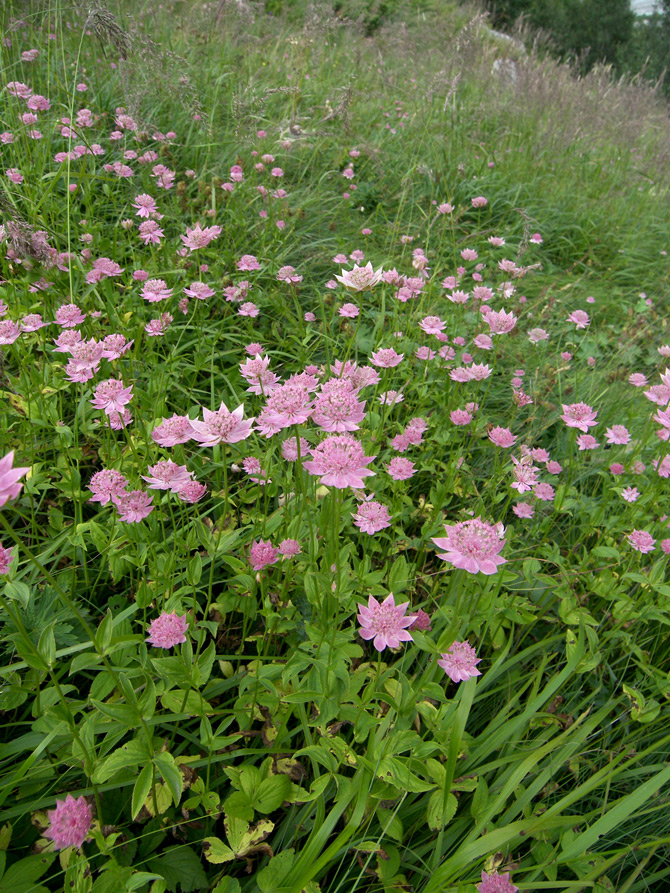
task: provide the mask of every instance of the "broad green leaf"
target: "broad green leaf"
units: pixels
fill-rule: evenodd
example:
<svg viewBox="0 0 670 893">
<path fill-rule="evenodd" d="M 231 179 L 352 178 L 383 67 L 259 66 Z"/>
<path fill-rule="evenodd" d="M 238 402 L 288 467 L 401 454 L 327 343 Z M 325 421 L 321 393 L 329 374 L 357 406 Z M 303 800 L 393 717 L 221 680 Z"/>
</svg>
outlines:
<svg viewBox="0 0 670 893">
<path fill-rule="evenodd" d="M 235 853 L 218 838 L 214 837 L 208 837 L 203 840 L 203 852 L 207 861 L 217 865 L 235 859 Z"/>
<path fill-rule="evenodd" d="M 438 789 L 432 793 L 428 801 L 427 814 L 427 822 L 430 828 L 434 830 L 439 830 L 447 826 L 455 814 L 458 806 L 458 801 L 454 795 L 449 792 L 445 803 L 443 791 Z"/>
<path fill-rule="evenodd" d="M 165 879 L 167 891 L 175 893 L 179 884 L 182 893 L 194 893 L 208 888 L 208 882 L 200 860 L 192 848 L 185 846 L 173 846 L 164 851 L 160 856 L 149 859 L 145 866 Z"/>
<path fill-rule="evenodd" d="M 134 738 L 113 752 L 100 763 L 94 772 L 92 779 L 96 784 L 102 784 L 111 778 L 122 769 L 130 768 L 135 769 L 148 760 L 150 756 L 144 743 Z"/>
<path fill-rule="evenodd" d="M 266 779 L 262 782 L 253 803 L 254 808 L 261 813 L 267 814 L 279 808 L 284 801 L 291 799 L 292 783 L 287 775 L 277 775 Z"/>
<path fill-rule="evenodd" d="M 136 819 L 150 793 L 153 778 L 154 768 L 152 763 L 147 763 L 141 771 L 134 785 L 132 797 L 131 816 L 134 821 Z"/>
<path fill-rule="evenodd" d="M 179 804 L 183 789 L 183 779 L 182 774 L 171 754 L 164 752 L 160 752 L 154 758 L 154 762 L 158 770 L 171 791 L 175 807 Z"/>
</svg>

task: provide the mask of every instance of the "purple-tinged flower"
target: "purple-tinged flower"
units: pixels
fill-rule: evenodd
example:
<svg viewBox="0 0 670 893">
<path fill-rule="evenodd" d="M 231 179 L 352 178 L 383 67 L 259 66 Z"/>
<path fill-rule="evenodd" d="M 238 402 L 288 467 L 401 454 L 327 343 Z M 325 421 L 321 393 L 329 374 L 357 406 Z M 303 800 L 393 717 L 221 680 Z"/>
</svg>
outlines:
<svg viewBox="0 0 670 893">
<path fill-rule="evenodd" d="M 103 469 L 92 476 L 87 488 L 94 494 L 89 501 L 93 503 L 97 502 L 101 505 L 105 505 L 124 492 L 128 482 L 125 476 L 118 471 L 111 469 Z"/>
<path fill-rule="evenodd" d="M 465 681 L 471 677 L 482 675 L 476 666 L 482 659 L 477 658 L 475 650 L 467 641 L 461 642 L 455 641 L 446 652 L 442 653 L 437 663 L 442 668 L 452 681 L 457 682 Z"/>
<path fill-rule="evenodd" d="M 186 642 L 186 634 L 188 627 L 188 617 L 185 615 L 179 615 L 175 612 L 171 613 L 163 612 L 159 617 L 152 621 L 149 626 L 149 635 L 145 641 L 155 647 L 165 649 L 169 649 L 178 644 Z"/>
<path fill-rule="evenodd" d="M 8 573 L 10 565 L 14 559 L 14 556 L 11 550 L 6 548 L 0 544 L 0 574 L 3 575 Z"/>
<path fill-rule="evenodd" d="M 654 548 L 656 541 L 647 531 L 636 529 L 635 528 L 627 537 L 629 543 L 633 549 L 642 553 L 648 553 L 654 550 Z"/>
<path fill-rule="evenodd" d="M 186 466 L 179 465 L 168 459 L 160 461 L 154 465 L 149 467 L 150 475 L 141 475 L 142 479 L 146 481 L 150 489 L 165 490 L 169 490 L 174 493 L 178 491 L 192 480 L 192 472 L 189 472 Z"/>
<path fill-rule="evenodd" d="M 482 880 L 477 886 L 478 893 L 517 893 L 519 888 L 511 883 L 509 871 L 503 874 L 493 871 L 490 875 L 483 870 L 481 876 Z M 541 237 L 534 240 L 541 242 Z"/>
<path fill-rule="evenodd" d="M 272 545 L 271 541 L 258 540 L 253 542 L 250 548 L 249 560 L 253 570 L 258 571 L 267 566 L 275 564 L 279 559 L 280 551 Z"/>
<path fill-rule="evenodd" d="M 172 447 L 178 444 L 186 443 L 194 438 L 194 430 L 191 424 L 191 420 L 186 416 L 181 416 L 174 414 L 171 418 L 166 419 L 151 432 L 151 437 L 154 442 L 163 447 Z"/>
<path fill-rule="evenodd" d="M 6 504 L 9 500 L 17 497 L 24 485 L 18 481 L 30 470 L 30 467 L 13 467 L 14 451 L 12 450 L 0 460 L 0 508 Z"/>
<path fill-rule="evenodd" d="M 72 795 L 68 794 L 65 800 L 56 802 L 56 809 L 46 812 L 50 823 L 49 827 L 45 832 L 44 836 L 53 841 L 55 851 L 71 847 L 81 847 L 89 834 L 92 822 L 92 811 L 84 796 L 75 799 Z"/>
<path fill-rule="evenodd" d="M 231 412 L 222 401 L 219 409 L 215 411 L 203 408 L 203 421 L 193 419 L 190 423 L 194 433 L 191 437 L 206 446 L 212 446 L 222 443 L 234 443 L 242 441 L 250 436 L 254 418 L 243 420 L 244 408 L 242 404 Z"/>
<path fill-rule="evenodd" d="M 365 640 L 371 640 L 375 649 L 381 653 L 386 647 L 398 648 L 401 642 L 412 641 L 412 636 L 407 627 L 412 626 L 418 615 L 405 615 L 409 602 L 396 605 L 393 593 L 390 593 L 381 604 L 372 596 L 368 597 L 368 606 L 358 605 L 359 611 L 357 619 L 360 624 L 359 635 Z"/>
<path fill-rule="evenodd" d="M 375 474 L 366 467 L 376 457 L 370 456 L 365 456 L 363 448 L 355 438 L 349 435 L 331 435 L 311 450 L 311 459 L 303 462 L 304 466 L 310 474 L 319 476 L 322 484 L 340 489 L 351 487 L 356 489 L 365 487 L 363 478 Z"/>
<path fill-rule="evenodd" d="M 125 406 L 132 400 L 132 385 L 124 388 L 124 384 L 121 380 L 113 379 L 109 379 L 97 385 L 95 392 L 94 399 L 89 402 L 96 408 L 103 410 L 108 416 L 113 412 L 123 412 Z"/>
<path fill-rule="evenodd" d="M 354 520 L 354 524 L 365 533 L 373 535 L 381 530 L 390 526 L 391 520 L 388 508 L 379 502 L 373 501 L 365 501 L 359 505 L 357 511 L 351 514 Z"/>
<path fill-rule="evenodd" d="M 118 514 L 120 520 L 127 523 L 138 523 L 150 514 L 154 510 L 153 501 L 153 494 L 149 494 L 139 490 L 134 490 L 127 493 L 122 493 L 112 498 L 117 510 Z"/>
<path fill-rule="evenodd" d="M 505 544 L 503 524 L 491 524 L 484 522 L 478 517 L 452 525 L 445 525 L 446 536 L 432 539 L 435 544 L 446 551 L 438 554 L 439 558 L 449 562 L 456 567 L 472 573 L 495 574 L 499 565 L 507 561 L 498 554 Z"/>
</svg>

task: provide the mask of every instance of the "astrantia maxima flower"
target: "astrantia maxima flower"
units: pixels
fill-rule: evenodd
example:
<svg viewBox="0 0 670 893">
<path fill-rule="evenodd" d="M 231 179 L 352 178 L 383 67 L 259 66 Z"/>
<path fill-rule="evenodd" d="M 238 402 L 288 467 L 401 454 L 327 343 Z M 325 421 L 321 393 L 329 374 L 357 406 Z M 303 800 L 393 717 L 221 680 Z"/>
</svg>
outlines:
<svg viewBox="0 0 670 893">
<path fill-rule="evenodd" d="M 113 503 L 115 504 L 118 514 L 120 520 L 127 523 L 138 523 L 150 514 L 154 510 L 153 501 L 153 494 L 149 494 L 139 490 L 134 490 L 127 493 L 122 493 L 113 497 Z"/>
<path fill-rule="evenodd" d="M 14 558 L 14 556 L 11 550 L 6 548 L 0 544 L 0 574 L 7 574 L 10 566 Z"/>
<path fill-rule="evenodd" d="M 576 439 L 577 446 L 580 451 L 596 449 L 599 445 L 598 441 L 592 435 L 586 434 L 581 434 Z"/>
<path fill-rule="evenodd" d="M 30 470 L 30 467 L 13 467 L 14 451 L 12 450 L 0 460 L 0 507 L 4 506 L 8 500 L 16 498 L 24 485 L 18 481 Z"/>
<path fill-rule="evenodd" d="M 589 428 L 597 424 L 596 420 L 597 412 L 593 410 L 590 406 L 582 402 L 567 405 L 562 403 L 563 413 L 561 418 L 568 427 L 573 427 L 587 433 Z"/>
<path fill-rule="evenodd" d="M 125 405 L 131 401 L 132 397 L 132 385 L 125 387 L 122 381 L 115 379 L 110 379 L 99 383 L 95 390 L 94 399 L 89 402 L 96 408 L 104 410 L 107 416 L 113 412 L 122 412 Z"/>
<path fill-rule="evenodd" d="M 149 626 L 149 635 L 145 641 L 157 648 L 169 649 L 178 644 L 186 642 L 186 634 L 188 627 L 188 619 L 186 615 L 179 615 L 175 612 L 171 613 L 163 612 L 160 616 L 151 622 Z"/>
<path fill-rule="evenodd" d="M 81 847 L 89 833 L 92 822 L 92 811 L 84 796 L 75 798 L 68 794 L 65 800 L 56 802 L 56 808 L 47 812 L 50 825 L 44 833 L 45 837 L 53 841 L 55 851 L 71 847 Z"/>
<path fill-rule="evenodd" d="M 517 437 L 513 435 L 509 429 L 503 427 L 497 426 L 490 429 L 488 433 L 488 436 L 492 443 L 497 446 L 503 448 L 508 448 L 512 446 L 516 443 Z"/>
<path fill-rule="evenodd" d="M 19 338 L 21 334 L 21 329 L 19 325 L 13 321 L 9 320 L 2 320 L 0 323 L 0 345 L 7 345 L 11 344 Z"/>
<path fill-rule="evenodd" d="M 367 606 L 359 605 L 358 621 L 360 625 L 359 634 L 364 640 L 371 640 L 375 649 L 381 653 L 386 647 L 395 648 L 400 647 L 400 642 L 413 641 L 411 633 L 406 629 L 416 620 L 416 615 L 405 615 L 409 602 L 396 605 L 393 593 L 390 593 L 381 604 L 372 596 L 369 597 Z"/>
<path fill-rule="evenodd" d="M 97 502 L 101 505 L 105 505 L 111 501 L 113 497 L 118 496 L 123 493 L 128 483 L 126 477 L 118 471 L 111 469 L 103 469 L 92 476 L 87 488 L 94 494 L 89 501 L 93 503 Z"/>
<path fill-rule="evenodd" d="M 185 502 L 193 504 L 199 501 L 204 496 L 207 491 L 207 486 L 195 480 L 191 480 L 184 484 L 180 489 L 176 491 L 178 498 Z"/>
<path fill-rule="evenodd" d="M 647 531 L 635 529 L 627 537 L 628 541 L 632 548 L 644 554 L 653 551 L 656 541 Z"/>
<path fill-rule="evenodd" d="M 352 514 L 355 525 L 364 532 L 372 535 L 385 528 L 390 527 L 391 519 L 388 508 L 382 504 L 376 501 L 367 501 L 360 504 L 356 512 Z"/>
<path fill-rule="evenodd" d="M 419 324 L 423 331 L 429 334 L 438 334 L 442 332 L 446 326 L 446 322 L 437 316 L 427 316 L 422 319 Z"/>
<path fill-rule="evenodd" d="M 372 265 L 369 261 L 364 268 L 355 264 L 351 271 L 341 269 L 341 275 L 336 275 L 335 279 L 345 287 L 353 291 L 361 291 L 372 288 L 378 284 L 381 280 L 383 271 L 382 267 L 374 270 Z"/>
<path fill-rule="evenodd" d="M 478 893 L 517 893 L 519 888 L 511 883 L 509 871 L 500 875 L 496 870 L 489 874 L 483 870 L 481 876 L 482 880 L 477 886 Z M 542 241 L 540 236 L 539 242 Z"/>
<path fill-rule="evenodd" d="M 312 412 L 313 402 L 306 387 L 298 382 L 293 383 L 287 382 L 273 390 L 257 420 L 257 431 L 266 437 L 270 437 L 282 430 L 293 425 L 302 424 L 308 419 Z"/>
<path fill-rule="evenodd" d="M 339 433 L 358 430 L 359 426 L 365 415 L 365 402 L 357 399 L 358 392 L 349 379 L 332 379 L 322 384 L 320 392 L 315 401 L 311 417 L 316 425 L 326 431 Z"/>
<path fill-rule="evenodd" d="M 476 666 L 482 660 L 477 658 L 475 650 L 467 641 L 461 642 L 455 641 L 446 652 L 441 654 L 437 662 L 453 682 L 465 681 L 471 677 L 482 675 Z"/>
<path fill-rule="evenodd" d="M 504 529 L 501 524 L 490 524 L 477 517 L 451 525 L 445 525 L 446 536 L 431 539 L 437 546 L 447 551 L 438 553 L 438 557 L 470 573 L 495 574 L 499 565 L 507 561 L 498 554 L 505 544 Z"/>
<path fill-rule="evenodd" d="M 416 469 L 414 463 L 407 459 L 400 457 L 394 457 L 385 468 L 393 480 L 406 480 L 410 478 L 416 473 Z"/>
<path fill-rule="evenodd" d="M 222 443 L 234 443 L 244 440 L 250 436 L 254 418 L 243 419 L 245 406 L 241 405 L 231 412 L 222 401 L 219 410 L 213 411 L 203 408 L 203 420 L 194 420 L 189 423 L 194 431 L 193 438 L 206 446 L 212 446 Z"/>
<path fill-rule="evenodd" d="M 275 564 L 279 559 L 280 553 L 278 549 L 272 545 L 271 541 L 258 540 L 253 542 L 250 548 L 249 561 L 253 570 L 258 571 L 267 566 Z"/>
<path fill-rule="evenodd" d="M 149 302 L 160 302 L 172 296 L 173 290 L 167 286 L 164 280 L 160 279 L 150 279 L 146 281 L 141 292 L 143 299 Z"/>
<path fill-rule="evenodd" d="M 512 313 L 502 309 L 499 311 L 491 311 L 485 316 L 486 321 L 489 325 L 491 332 L 495 334 L 505 334 L 511 332 L 514 328 L 518 318 Z"/>
<path fill-rule="evenodd" d="M 629 444 L 631 437 L 629 431 L 624 425 L 614 425 L 610 428 L 607 428 L 606 433 L 606 439 L 609 444 L 624 445 Z M 668 427 L 670 427 L 670 419 L 669 421 Z"/>
<path fill-rule="evenodd" d="M 383 348 L 372 353 L 370 362 L 375 366 L 382 368 L 391 368 L 397 366 L 402 362 L 404 355 L 398 353 L 392 348 Z"/>
<path fill-rule="evenodd" d="M 237 263 L 237 269 L 240 271 L 252 271 L 261 269 L 261 266 L 256 257 L 252 255 L 243 255 Z"/>
<path fill-rule="evenodd" d="M 192 477 L 192 473 L 188 471 L 186 466 L 176 464 L 171 460 L 163 460 L 148 468 L 150 475 L 141 475 L 142 479 L 146 481 L 150 489 L 169 490 L 174 493 L 178 492 L 182 487 L 191 481 Z"/>
<path fill-rule="evenodd" d="M 200 300 L 204 300 L 214 295 L 215 291 L 208 284 L 201 282 L 193 282 L 188 288 L 184 288 L 183 291 L 187 296 Z"/>
<path fill-rule="evenodd" d="M 188 417 L 174 414 L 171 418 L 166 419 L 151 432 L 151 437 L 154 442 L 163 447 L 170 447 L 180 444 L 186 443 L 194 438 L 194 430 Z"/>
<path fill-rule="evenodd" d="M 117 333 L 112 333 L 104 338 L 102 343 L 103 347 L 103 357 L 110 360 L 114 360 L 119 358 L 128 351 L 134 342 L 133 340 L 127 341 L 124 335 Z"/>
<path fill-rule="evenodd" d="M 77 305 L 72 303 L 60 306 L 56 311 L 55 316 L 55 322 L 64 328 L 70 328 L 80 324 L 85 320 L 86 316 Z"/>
<path fill-rule="evenodd" d="M 365 456 L 363 448 L 355 438 L 349 435 L 332 435 L 310 450 L 312 458 L 302 463 L 311 475 L 319 476 L 321 484 L 341 489 L 351 487 L 356 489 L 365 487 L 363 478 L 375 474 L 366 467 L 375 457 L 371 456 Z"/>
<path fill-rule="evenodd" d="M 577 329 L 585 329 L 589 325 L 590 321 L 589 314 L 582 310 L 575 310 L 567 317 L 567 321 L 574 323 Z"/>
</svg>

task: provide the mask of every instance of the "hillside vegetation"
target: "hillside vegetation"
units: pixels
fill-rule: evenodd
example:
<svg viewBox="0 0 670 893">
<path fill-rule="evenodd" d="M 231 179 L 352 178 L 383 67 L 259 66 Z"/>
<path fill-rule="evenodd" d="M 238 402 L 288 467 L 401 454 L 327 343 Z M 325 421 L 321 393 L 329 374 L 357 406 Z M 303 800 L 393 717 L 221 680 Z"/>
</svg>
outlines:
<svg viewBox="0 0 670 893">
<path fill-rule="evenodd" d="M 438 0 L 408 3 L 170 2 L 68 3 L 49 0 L 6 4 L 0 47 L 0 390 L 0 893 L 192 893 L 512 893 L 519 891 L 630 893 L 666 890 L 670 876 L 669 561 L 670 398 L 669 269 L 670 130 L 667 105 L 656 90 L 597 65 L 584 77 L 490 28 L 481 10 Z"/>
</svg>

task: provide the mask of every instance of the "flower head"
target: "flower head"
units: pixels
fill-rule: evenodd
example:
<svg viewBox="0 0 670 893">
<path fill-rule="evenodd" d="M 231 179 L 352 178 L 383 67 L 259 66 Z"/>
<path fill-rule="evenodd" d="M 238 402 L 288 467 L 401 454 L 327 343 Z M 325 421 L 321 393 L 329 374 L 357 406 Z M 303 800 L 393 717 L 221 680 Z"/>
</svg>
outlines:
<svg viewBox="0 0 670 893">
<path fill-rule="evenodd" d="M 253 542 L 250 548 L 249 560 L 253 570 L 258 571 L 267 566 L 275 564 L 279 559 L 280 551 L 272 545 L 271 541 L 258 540 Z"/>
<path fill-rule="evenodd" d="M 250 436 L 254 418 L 243 420 L 244 408 L 242 404 L 231 412 L 222 401 L 220 408 L 215 411 L 211 411 L 206 408 L 203 409 L 203 421 L 197 420 L 190 421 L 190 425 L 194 431 L 193 438 L 206 446 L 212 446 L 222 443 L 234 443 L 244 440 Z"/>
<path fill-rule="evenodd" d="M 372 596 L 369 597 L 367 606 L 359 605 L 358 620 L 360 624 L 359 635 L 366 640 L 373 640 L 373 646 L 379 653 L 387 647 L 395 648 L 399 647 L 401 641 L 412 641 L 412 635 L 407 629 L 416 619 L 417 615 L 405 616 L 409 601 L 396 606 L 393 593 L 390 593 L 381 604 Z"/>
<path fill-rule="evenodd" d="M 494 870 L 490 875 L 482 870 L 481 881 L 477 886 L 478 893 L 517 893 L 519 888 L 511 883 L 509 872 L 501 874 Z"/>
<path fill-rule="evenodd" d="M 437 663 L 454 682 L 466 681 L 470 677 L 482 675 L 476 666 L 482 659 L 477 658 L 475 650 L 467 641 L 461 642 L 455 641 L 446 652 L 442 653 Z"/>
<path fill-rule="evenodd" d="M 43 835 L 54 842 L 54 849 L 59 850 L 72 846 L 81 847 L 88 835 L 92 822 L 92 814 L 91 809 L 84 796 L 75 798 L 68 794 L 65 800 L 56 802 L 56 808 L 47 812 L 50 825 Z"/>
<path fill-rule="evenodd" d="M 628 541 L 632 548 L 644 554 L 653 551 L 656 541 L 647 531 L 635 529 L 627 537 Z"/>
<path fill-rule="evenodd" d="M 436 538 L 432 540 L 437 546 L 447 551 L 438 553 L 438 557 L 470 573 L 482 573 L 488 575 L 495 573 L 499 565 L 507 561 L 498 554 L 505 544 L 504 529 L 500 524 L 493 525 L 482 521 L 480 517 L 451 525 L 445 525 L 445 537 Z"/>
<path fill-rule="evenodd" d="M 105 505 L 124 492 L 128 482 L 125 476 L 118 471 L 111 469 L 103 469 L 92 476 L 89 482 L 88 488 L 93 494 L 90 500 L 91 504 L 96 502 L 101 505 Z"/>
<path fill-rule="evenodd" d="M 139 490 L 134 490 L 127 493 L 123 493 L 112 497 L 114 503 L 117 509 L 118 515 L 120 520 L 127 523 L 138 523 L 150 514 L 154 510 L 153 501 L 153 494 L 149 494 Z"/>
<path fill-rule="evenodd" d="M 335 279 L 345 287 L 353 291 L 362 291 L 367 289 L 371 289 L 381 281 L 383 271 L 381 267 L 375 271 L 369 261 L 364 268 L 355 264 L 351 271 L 342 270 L 340 276 L 336 275 Z"/>
<path fill-rule="evenodd" d="M 187 442 L 194 438 L 194 430 L 188 417 L 174 414 L 171 418 L 166 419 L 151 432 L 151 437 L 154 442 L 163 447 L 170 447 Z"/>
<path fill-rule="evenodd" d="M 582 402 L 567 405 L 562 403 L 563 413 L 561 419 L 565 422 L 568 427 L 573 427 L 587 433 L 589 428 L 597 424 L 596 420 L 597 412 L 593 410 L 590 406 Z"/>
<path fill-rule="evenodd" d="M 331 435 L 311 450 L 311 459 L 303 462 L 304 466 L 310 474 L 319 476 L 322 484 L 340 489 L 365 487 L 363 478 L 375 474 L 366 467 L 375 457 L 365 457 L 363 447 L 355 438 L 349 435 Z"/>
<path fill-rule="evenodd" d="M 388 508 L 379 502 L 373 501 L 367 501 L 358 506 L 356 513 L 352 513 L 355 525 L 364 532 L 372 535 L 385 528 L 390 526 L 391 520 Z"/>
<path fill-rule="evenodd" d="M 145 641 L 157 648 L 169 649 L 186 641 L 186 633 L 188 626 L 188 619 L 186 615 L 179 615 L 175 612 L 171 613 L 163 612 L 160 616 L 151 622 L 149 626 L 149 635 Z"/>
</svg>

